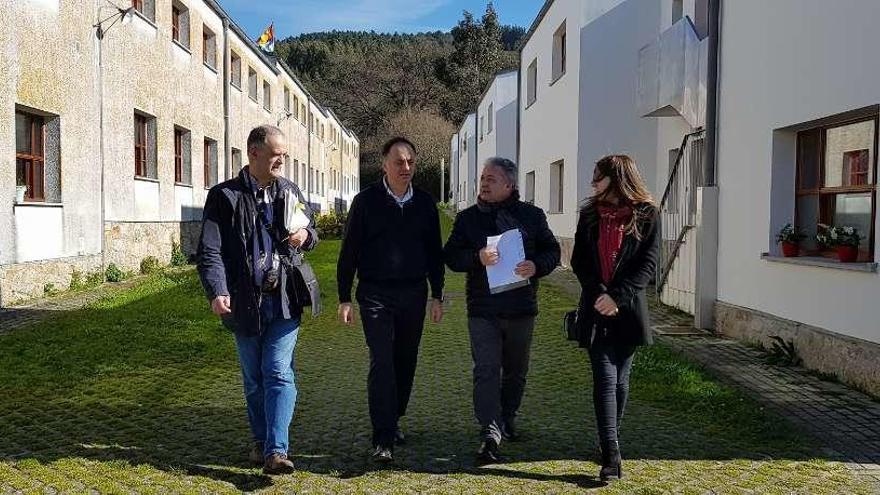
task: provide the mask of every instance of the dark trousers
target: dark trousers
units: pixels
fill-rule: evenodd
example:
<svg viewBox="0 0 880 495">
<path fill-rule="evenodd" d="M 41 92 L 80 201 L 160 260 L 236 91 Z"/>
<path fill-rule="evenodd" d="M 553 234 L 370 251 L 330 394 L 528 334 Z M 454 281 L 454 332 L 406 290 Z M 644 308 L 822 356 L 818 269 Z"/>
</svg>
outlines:
<svg viewBox="0 0 880 495">
<path fill-rule="evenodd" d="M 601 443 L 606 444 L 612 441 L 618 441 L 618 434 L 621 421 L 623 417 L 629 391 L 629 380 L 635 349 L 634 345 L 617 342 L 612 338 L 607 336 L 597 336 L 589 350 L 593 379 L 593 396 L 598 434 Z"/>
<path fill-rule="evenodd" d="M 419 346 L 425 319 L 427 296 L 427 284 L 423 282 L 407 286 L 379 287 L 361 282 L 358 287 L 357 294 L 366 342 L 370 351 L 370 366 L 368 378 L 368 402 L 373 431 L 373 445 L 392 446 L 399 418 L 405 415 L 411 392 L 417 363 Z"/>
<path fill-rule="evenodd" d="M 530 348 L 535 320 L 534 316 L 517 318 L 491 318 L 469 317 L 468 322 L 473 362 L 473 398 L 475 415 L 483 430 L 482 435 L 501 443 L 500 422 L 514 419 L 520 406 L 525 388 L 529 362 Z"/>
</svg>

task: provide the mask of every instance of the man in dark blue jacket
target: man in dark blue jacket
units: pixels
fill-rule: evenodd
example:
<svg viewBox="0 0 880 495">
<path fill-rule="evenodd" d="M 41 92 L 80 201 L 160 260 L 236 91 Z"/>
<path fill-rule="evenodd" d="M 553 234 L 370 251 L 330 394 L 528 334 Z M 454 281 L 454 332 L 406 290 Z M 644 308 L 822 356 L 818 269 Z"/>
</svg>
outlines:
<svg viewBox="0 0 880 495">
<path fill-rule="evenodd" d="M 247 140 L 248 165 L 234 178 L 211 188 L 206 201 L 198 257 L 198 271 L 212 310 L 234 333 L 241 366 L 249 422 L 254 439 L 250 457 L 253 462 L 262 464 L 265 474 L 293 473 L 294 466 L 287 456 L 289 441 L 288 432 L 295 405 L 297 392 L 294 379 L 293 356 L 298 334 L 304 298 L 302 283 L 297 283 L 294 265 L 304 251 L 313 249 L 318 241 L 312 214 L 297 186 L 281 176 L 287 151 L 282 130 L 268 125 L 252 129 Z M 285 196 L 293 195 L 303 207 L 310 221 L 307 227 L 289 233 L 284 224 Z"/>
<path fill-rule="evenodd" d="M 493 463 L 499 461 L 499 448 L 502 438 L 513 440 L 517 438 L 514 422 L 525 388 L 532 334 L 537 313 L 537 279 L 551 273 L 560 262 L 560 246 L 548 226 L 544 211 L 520 200 L 517 188 L 517 167 L 511 160 L 496 157 L 486 160 L 480 179 L 480 191 L 476 205 L 464 210 L 458 214 L 444 250 L 446 264 L 453 271 L 466 273 L 468 326 L 473 360 L 473 397 L 475 414 L 482 428 L 482 438 L 477 454 L 480 463 Z M 487 246 L 487 237 L 498 235 L 512 229 L 518 229 L 522 237 L 525 259 L 515 267 L 514 273 L 527 280 L 529 284 L 511 284 L 512 290 L 490 290 L 486 267 L 497 264 L 502 253 Z"/>
</svg>

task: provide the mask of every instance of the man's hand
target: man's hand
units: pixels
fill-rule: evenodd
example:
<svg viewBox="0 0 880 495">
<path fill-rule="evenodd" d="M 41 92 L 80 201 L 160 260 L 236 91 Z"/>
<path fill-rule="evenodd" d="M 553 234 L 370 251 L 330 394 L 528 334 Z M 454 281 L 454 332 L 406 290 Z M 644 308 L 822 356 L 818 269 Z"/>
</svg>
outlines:
<svg viewBox="0 0 880 495">
<path fill-rule="evenodd" d="M 529 260 L 525 260 L 519 263 L 518 263 L 515 269 L 515 274 L 521 277 L 528 279 L 534 276 L 536 272 L 536 268 L 535 263 Z"/>
<path fill-rule="evenodd" d="M 479 251 L 479 255 L 481 263 L 485 266 L 489 266 L 497 264 L 499 260 L 500 256 L 496 248 L 485 247 Z"/>
<path fill-rule="evenodd" d="M 443 302 L 439 299 L 432 299 L 431 306 L 431 319 L 433 323 L 439 323 L 442 321 L 443 313 Z"/>
<path fill-rule="evenodd" d="M 594 305 L 594 309 L 602 315 L 608 317 L 617 316 L 619 312 L 619 309 L 615 301 L 607 294 L 602 294 L 596 301 Z"/>
<path fill-rule="evenodd" d="M 230 298 L 228 295 L 221 295 L 214 298 L 211 303 L 211 308 L 213 313 L 218 316 L 222 316 L 231 313 L 231 309 Z"/>
<path fill-rule="evenodd" d="M 347 325 L 351 325 L 353 322 L 353 308 L 352 303 L 340 303 L 338 307 L 338 315 L 341 322 Z"/>
<path fill-rule="evenodd" d="M 306 229 L 300 228 L 295 232 L 289 235 L 289 243 L 291 247 L 298 248 L 302 247 L 308 240 L 309 233 Z"/>
</svg>

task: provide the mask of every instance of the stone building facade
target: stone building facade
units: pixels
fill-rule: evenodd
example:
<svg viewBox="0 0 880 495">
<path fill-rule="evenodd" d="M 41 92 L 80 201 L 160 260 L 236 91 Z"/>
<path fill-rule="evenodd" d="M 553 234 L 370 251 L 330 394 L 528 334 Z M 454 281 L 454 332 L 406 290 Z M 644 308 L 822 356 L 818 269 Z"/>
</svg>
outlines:
<svg viewBox="0 0 880 495">
<path fill-rule="evenodd" d="M 137 270 L 142 259 L 150 255 L 167 262 L 174 243 L 191 255 L 196 245 L 203 203 L 210 187 L 236 174 L 247 162 L 246 138 L 250 129 L 261 124 L 276 124 L 287 134 L 289 153 L 286 176 L 309 190 L 311 202 L 325 212 L 341 199 L 342 191 L 325 187 L 334 145 L 330 137 L 344 135 L 348 143 L 357 143 L 357 137 L 331 112 L 319 105 L 286 64 L 262 52 L 215 0 L 160 0 L 137 2 L 127 17 L 105 0 L 22 0 L 0 4 L 0 80 L 0 154 L 6 164 L 0 170 L 0 284 L 0 306 L 41 295 L 46 285 L 67 288 L 74 270 L 85 273 L 101 270 L 112 262 L 124 270 Z M 356 155 L 347 155 L 350 192 L 359 189 L 359 163 Z M 109 18 L 98 30 L 95 21 Z"/>
</svg>

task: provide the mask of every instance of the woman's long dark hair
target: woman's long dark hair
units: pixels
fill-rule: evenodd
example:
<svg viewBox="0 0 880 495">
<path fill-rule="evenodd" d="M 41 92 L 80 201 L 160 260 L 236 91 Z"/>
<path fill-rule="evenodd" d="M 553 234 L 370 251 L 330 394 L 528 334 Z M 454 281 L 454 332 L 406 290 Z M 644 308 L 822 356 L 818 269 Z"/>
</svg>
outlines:
<svg viewBox="0 0 880 495">
<path fill-rule="evenodd" d="M 600 179 L 607 177 L 611 180 L 609 186 L 602 194 L 590 196 L 586 201 L 582 209 L 582 213 L 595 210 L 598 204 L 605 201 L 611 197 L 616 197 L 621 205 L 631 206 L 633 212 L 632 218 L 624 232 L 635 235 L 636 239 L 641 239 L 641 234 L 638 229 L 639 222 L 651 216 L 656 208 L 656 203 L 644 180 L 639 172 L 635 162 L 632 158 L 626 155 L 609 155 L 600 159 L 596 164 Z"/>
</svg>

